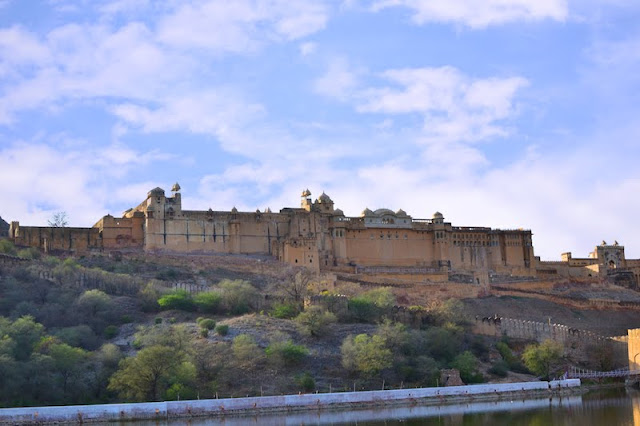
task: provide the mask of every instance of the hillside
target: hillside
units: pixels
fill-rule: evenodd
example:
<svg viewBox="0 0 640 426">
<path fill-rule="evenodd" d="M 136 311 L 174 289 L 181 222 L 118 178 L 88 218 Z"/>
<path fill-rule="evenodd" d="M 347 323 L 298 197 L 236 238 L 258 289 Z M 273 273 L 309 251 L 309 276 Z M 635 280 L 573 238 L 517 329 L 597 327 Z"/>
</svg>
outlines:
<svg viewBox="0 0 640 426">
<path fill-rule="evenodd" d="M 0 249 L 9 254 L 18 254 L 27 260 L 0 265 L 0 335 L 7 336 L 0 347 L 2 382 L 0 386 L 0 406 L 85 403 L 271 394 L 337 390 L 437 386 L 441 368 L 458 368 L 465 382 L 519 380 L 527 379 L 526 369 L 518 359 L 526 342 L 508 341 L 500 343 L 495 339 L 470 333 L 473 317 L 498 315 L 540 321 L 548 320 L 604 334 L 622 334 L 626 326 L 638 323 L 638 313 L 578 310 L 535 299 L 492 297 L 456 301 L 419 283 L 413 286 L 362 285 L 330 275 L 316 276 L 303 269 L 288 268 L 269 257 L 252 256 L 116 253 L 78 258 L 43 257 L 34 250 L 17 250 L 3 242 Z M 159 372 L 152 385 L 139 375 L 156 364 Z M 303 309 L 302 302 L 311 295 L 321 295 Z"/>
</svg>

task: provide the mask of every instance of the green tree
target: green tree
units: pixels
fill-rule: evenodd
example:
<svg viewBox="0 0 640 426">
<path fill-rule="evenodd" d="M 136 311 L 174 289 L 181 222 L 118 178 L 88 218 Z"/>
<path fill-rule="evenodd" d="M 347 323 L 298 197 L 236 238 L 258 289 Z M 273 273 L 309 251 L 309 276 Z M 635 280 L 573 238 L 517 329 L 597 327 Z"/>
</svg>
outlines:
<svg viewBox="0 0 640 426">
<path fill-rule="evenodd" d="M 476 357 L 469 351 L 465 351 L 455 357 L 451 364 L 451 366 L 459 371 L 461 379 L 467 384 L 472 383 L 477 383 L 483 381 L 482 375 L 478 371 L 478 361 Z"/>
<path fill-rule="evenodd" d="M 285 340 L 277 340 L 270 343 L 265 350 L 268 359 L 275 364 L 279 366 L 290 366 L 298 364 L 305 358 L 308 356 L 309 352 L 307 348 L 303 345 L 296 345 L 292 340 L 289 339 Z"/>
<path fill-rule="evenodd" d="M 91 316 L 95 316 L 102 312 L 109 310 L 112 306 L 111 299 L 107 294 L 100 290 L 95 289 L 86 291 L 78 298 L 77 303 L 79 309 Z"/>
<path fill-rule="evenodd" d="M 189 311 L 194 311 L 196 306 L 191 295 L 185 290 L 181 289 L 178 289 L 171 292 L 160 297 L 157 302 L 160 307 L 164 310 L 176 309 L 180 310 Z"/>
<path fill-rule="evenodd" d="M 252 369 L 263 360 L 263 352 L 252 337 L 247 334 L 240 334 L 233 339 L 232 346 L 232 352 L 236 366 L 242 369 Z"/>
<path fill-rule="evenodd" d="M 552 373 L 556 371 L 559 366 L 562 359 L 563 349 L 561 344 L 550 339 L 548 339 L 539 344 L 528 345 L 523 352 L 522 357 L 525 366 L 535 374 L 545 379 L 549 379 Z"/>
<path fill-rule="evenodd" d="M 256 289 L 250 282 L 242 280 L 223 280 L 218 284 L 221 290 L 224 304 L 228 312 L 236 315 L 246 313 L 250 311 L 252 307 L 252 303 L 258 295 L 258 293 Z"/>
<path fill-rule="evenodd" d="M 171 325 L 162 323 L 147 327 L 141 327 L 135 335 L 135 340 L 141 347 L 158 346 L 164 346 L 171 347 L 182 353 L 188 353 L 193 343 L 193 335 L 185 324 L 181 324 Z"/>
<path fill-rule="evenodd" d="M 391 350 L 386 347 L 386 343 L 382 337 L 377 335 L 371 336 L 364 334 L 360 334 L 354 337 L 349 336 L 344 340 L 341 347 L 342 360 L 342 364 L 348 371 L 357 372 L 365 376 L 370 377 L 378 373 L 382 370 L 392 366 L 393 357 Z"/>
<path fill-rule="evenodd" d="M 14 351 L 14 356 L 16 360 L 21 361 L 27 360 L 31 355 L 36 345 L 44 335 L 44 326 L 36 322 L 32 316 L 23 316 L 12 323 L 7 332 L 8 336 L 12 338 L 15 344 Z"/>
<path fill-rule="evenodd" d="M 70 346 L 64 343 L 51 345 L 48 351 L 49 356 L 53 359 L 54 366 L 56 371 L 60 376 L 62 381 L 62 390 L 65 395 L 68 389 L 69 381 L 80 372 L 88 355 L 87 352 L 80 348 Z"/>
<path fill-rule="evenodd" d="M 167 346 L 155 345 L 140 350 L 136 356 L 123 359 L 119 365 L 119 369 L 110 377 L 108 389 L 117 392 L 123 399 L 137 401 L 155 401 L 160 400 L 165 391 L 173 384 L 170 379 L 183 360 L 182 354 L 175 349 Z"/>
<path fill-rule="evenodd" d="M 206 313 L 218 313 L 221 311 L 222 299 L 222 294 L 218 291 L 208 291 L 196 294 L 193 300 L 199 311 Z"/>
<path fill-rule="evenodd" d="M 390 309 L 395 305 L 396 299 L 390 288 L 385 287 L 367 291 L 358 296 L 352 297 L 349 301 L 349 312 L 354 319 L 358 321 L 369 322 L 379 321 L 382 316 L 389 313 Z"/>
<path fill-rule="evenodd" d="M 302 333 L 312 336 L 320 336 L 327 333 L 329 327 L 337 321 L 336 316 L 332 313 L 325 310 L 322 307 L 315 305 L 308 308 L 297 316 L 295 320 Z"/>
</svg>

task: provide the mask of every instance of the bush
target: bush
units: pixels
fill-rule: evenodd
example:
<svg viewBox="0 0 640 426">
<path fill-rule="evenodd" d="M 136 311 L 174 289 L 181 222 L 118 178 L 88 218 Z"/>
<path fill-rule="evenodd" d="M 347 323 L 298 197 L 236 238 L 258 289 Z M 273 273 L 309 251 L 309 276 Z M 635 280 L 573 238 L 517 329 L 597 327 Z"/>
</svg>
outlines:
<svg viewBox="0 0 640 426">
<path fill-rule="evenodd" d="M 251 303 L 257 296 L 257 291 L 248 281 L 238 280 L 233 281 L 229 280 L 222 280 L 219 284 L 222 294 L 222 300 L 228 312 L 237 315 L 249 312 L 252 306 Z"/>
<path fill-rule="evenodd" d="M 221 336 L 225 336 L 228 334 L 229 326 L 225 324 L 220 324 L 215 327 L 215 329 L 216 333 Z"/>
<path fill-rule="evenodd" d="M 16 254 L 16 250 L 14 245 L 10 240 L 2 239 L 4 240 L 0 240 L 0 253 L 11 255 L 15 255 Z"/>
<path fill-rule="evenodd" d="M 33 247 L 24 249 L 18 251 L 17 256 L 23 259 L 33 260 L 35 259 L 39 259 L 41 254 L 39 250 Z"/>
<path fill-rule="evenodd" d="M 278 364 L 288 366 L 300 363 L 309 353 L 308 349 L 302 345 L 296 345 L 290 339 L 285 341 L 273 342 L 264 350 L 268 358 Z"/>
<path fill-rule="evenodd" d="M 200 336 L 204 338 L 207 338 L 209 335 L 209 329 L 202 327 L 204 328 L 200 328 Z"/>
<path fill-rule="evenodd" d="M 194 298 L 194 302 L 197 307 L 199 311 L 207 313 L 221 313 L 222 298 L 222 294 L 216 291 L 200 292 Z"/>
<path fill-rule="evenodd" d="M 281 304 L 276 304 L 273 308 L 271 314 L 273 317 L 283 319 L 289 319 L 293 318 L 299 314 L 299 310 L 296 304 L 292 303 L 285 303 Z"/>
<path fill-rule="evenodd" d="M 157 317 L 154 319 L 154 323 L 157 324 L 161 324 L 163 320 L 161 317 Z"/>
<path fill-rule="evenodd" d="M 105 328 L 104 332 L 103 332 L 106 339 L 111 339 L 115 337 L 118 333 L 118 327 L 117 327 L 113 325 L 110 325 Z"/>
<path fill-rule="evenodd" d="M 461 379 L 467 384 L 474 383 L 479 383 L 484 381 L 482 374 L 478 370 L 478 361 L 474 355 L 469 351 L 466 351 L 456 356 L 451 364 L 452 367 L 459 370 Z"/>
<path fill-rule="evenodd" d="M 307 392 L 311 392 L 316 389 L 315 388 L 315 381 L 314 379 L 309 372 L 305 372 L 305 373 L 301 375 L 296 377 L 296 383 L 301 387 L 303 391 Z"/>
<path fill-rule="evenodd" d="M 377 288 L 379 289 L 370 290 L 350 299 L 349 301 L 348 308 L 351 315 L 356 321 L 371 322 L 378 320 L 392 308 L 396 302 L 395 297 L 389 288 Z"/>
<path fill-rule="evenodd" d="M 493 375 L 500 377 L 506 377 L 508 373 L 509 367 L 508 363 L 505 361 L 498 361 L 488 369 L 488 372 Z"/>
<path fill-rule="evenodd" d="M 200 318 L 197 322 L 200 327 L 208 330 L 212 330 L 216 328 L 216 324 L 215 320 L 206 318 Z"/>
<path fill-rule="evenodd" d="M 172 309 L 177 309 L 187 311 L 195 311 L 195 305 L 193 300 L 191 296 L 186 290 L 178 289 L 159 298 L 157 302 L 160 307 L 165 310 Z"/>
<path fill-rule="evenodd" d="M 312 336 L 318 336 L 326 334 L 331 324 L 335 323 L 337 320 L 334 314 L 325 310 L 319 306 L 311 306 L 296 317 L 295 320 L 302 333 Z"/>
<path fill-rule="evenodd" d="M 354 337 L 352 335 L 345 338 L 341 346 L 342 362 L 343 367 L 349 371 L 356 372 L 368 377 L 372 377 L 381 371 L 392 366 L 393 356 L 391 350 L 386 347 L 386 342 L 382 337 L 377 335 L 371 336 L 364 334 L 360 334 Z"/>
</svg>

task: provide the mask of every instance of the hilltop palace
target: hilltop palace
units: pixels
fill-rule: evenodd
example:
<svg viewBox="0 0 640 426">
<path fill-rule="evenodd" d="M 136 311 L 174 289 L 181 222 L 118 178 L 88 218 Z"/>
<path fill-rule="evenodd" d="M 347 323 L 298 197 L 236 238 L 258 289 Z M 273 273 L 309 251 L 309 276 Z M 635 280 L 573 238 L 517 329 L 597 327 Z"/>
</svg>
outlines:
<svg viewBox="0 0 640 426">
<path fill-rule="evenodd" d="M 531 230 L 502 230 L 485 227 L 462 227 L 446 222 L 442 214 L 436 211 L 430 219 L 414 219 L 401 209 L 395 212 L 388 209 L 364 210 L 359 217 L 346 217 L 340 209 L 335 209 L 333 200 L 324 193 L 313 202 L 309 190 L 303 191 L 300 208 L 282 208 L 278 214 L 270 211 L 240 212 L 235 208 L 230 211 L 194 211 L 182 209 L 180 186 L 175 183 L 170 197 L 160 188 L 152 189 L 140 205 L 123 213 L 122 217 L 104 216 L 91 228 L 24 227 L 17 222 L 10 223 L 9 236 L 16 245 L 37 247 L 46 251 L 63 250 L 80 254 L 97 251 L 132 250 L 204 253 L 251 254 L 271 255 L 283 262 L 309 268 L 315 271 L 376 272 L 402 274 L 420 273 L 445 282 L 453 277 L 478 284 L 487 282 L 489 275 L 517 277 L 532 279 L 539 275 L 548 276 L 600 277 L 620 272 L 637 282 L 640 272 L 640 260 L 626 260 L 623 246 L 601 244 L 587 259 L 572 258 L 571 253 L 565 253 L 561 262 L 542 262 L 534 256 Z"/>
</svg>

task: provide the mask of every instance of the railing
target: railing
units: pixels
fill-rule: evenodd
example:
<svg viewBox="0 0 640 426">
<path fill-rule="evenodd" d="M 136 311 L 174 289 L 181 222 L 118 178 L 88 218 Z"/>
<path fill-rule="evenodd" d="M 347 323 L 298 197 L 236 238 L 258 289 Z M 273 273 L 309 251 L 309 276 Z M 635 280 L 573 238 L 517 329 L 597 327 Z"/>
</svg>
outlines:
<svg viewBox="0 0 640 426">
<path fill-rule="evenodd" d="M 640 375 L 640 370 L 631 370 L 627 368 L 614 370 L 610 371 L 596 371 L 584 369 L 580 369 L 575 367 L 570 367 L 570 369 L 567 373 L 567 378 L 596 378 L 619 377 L 627 377 L 636 375 Z"/>
</svg>

